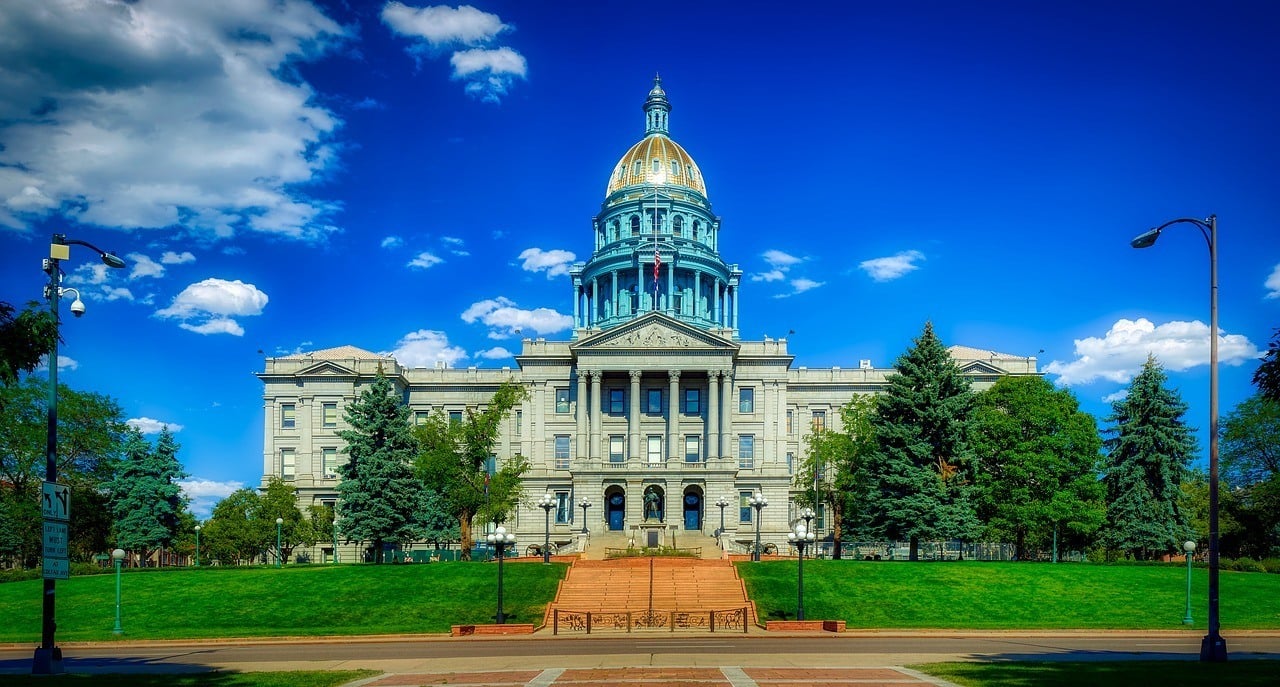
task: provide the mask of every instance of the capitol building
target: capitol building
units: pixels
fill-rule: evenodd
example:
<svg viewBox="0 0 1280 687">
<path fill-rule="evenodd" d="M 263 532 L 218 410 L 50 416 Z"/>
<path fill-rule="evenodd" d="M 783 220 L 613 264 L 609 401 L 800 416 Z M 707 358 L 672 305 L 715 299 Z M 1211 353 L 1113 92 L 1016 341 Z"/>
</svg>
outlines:
<svg viewBox="0 0 1280 687">
<path fill-rule="evenodd" d="M 505 380 L 524 385 L 527 396 L 507 417 L 492 460 L 496 466 L 518 454 L 529 461 L 522 502 L 505 526 L 517 533 L 517 550 L 543 542 L 545 514 L 535 503 L 545 493 L 552 494 L 551 539 L 563 547 L 583 547 L 584 532 L 613 533 L 641 544 L 722 547 L 738 550 L 759 538 L 783 549 L 796 516 L 794 475 L 805 456 L 807 435 L 819 428 L 840 429 L 839 408 L 856 395 L 881 391 L 893 370 L 861 359 L 846 367 L 810 368 L 795 365 L 786 339 L 743 340 L 738 316 L 743 272 L 718 252 L 722 221 L 713 213 L 705 179 L 691 155 L 669 135 L 670 104 L 658 78 L 644 101 L 644 134 L 609 171 L 603 205 L 590 224 L 592 255 L 570 270 L 574 326 L 568 340 L 525 339 L 511 369 L 406 368 L 391 357 L 348 346 L 267 359 L 258 377 L 264 382 L 264 478 L 278 475 L 296 487 L 300 507 L 337 504 L 338 466 L 347 459 L 337 432 L 345 428 L 344 410 L 381 369 L 402 395 L 416 422 L 441 411 L 455 417 L 485 405 Z M 948 350 L 976 389 L 987 388 L 1001 376 L 1036 374 L 1036 359 L 955 345 Z M 769 500 L 759 516 L 746 502 L 757 491 Z M 333 544 L 320 544 L 310 555 L 313 561 L 331 558 Z M 338 550 L 341 560 L 356 560 L 360 549 L 355 542 Z M 820 537 L 830 535 L 830 524 L 820 510 L 817 521 Z"/>
</svg>

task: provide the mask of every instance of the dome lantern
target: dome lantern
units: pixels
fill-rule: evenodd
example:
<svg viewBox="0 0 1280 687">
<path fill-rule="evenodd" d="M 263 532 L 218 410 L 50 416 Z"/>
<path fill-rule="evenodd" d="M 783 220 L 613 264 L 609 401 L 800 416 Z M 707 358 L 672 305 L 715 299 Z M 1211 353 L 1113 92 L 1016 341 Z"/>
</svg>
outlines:
<svg viewBox="0 0 1280 687">
<path fill-rule="evenodd" d="M 667 135 L 668 129 L 668 119 L 671 108 L 670 104 L 662 87 L 660 75 L 655 74 L 654 85 L 647 97 L 643 107 L 646 114 L 646 136 L 655 135 Z"/>
</svg>

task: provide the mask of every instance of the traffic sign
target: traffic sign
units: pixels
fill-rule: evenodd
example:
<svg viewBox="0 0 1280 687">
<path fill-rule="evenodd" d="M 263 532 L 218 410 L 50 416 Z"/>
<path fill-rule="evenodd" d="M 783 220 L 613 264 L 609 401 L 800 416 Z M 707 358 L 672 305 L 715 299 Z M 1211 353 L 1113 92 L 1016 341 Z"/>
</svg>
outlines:
<svg viewBox="0 0 1280 687">
<path fill-rule="evenodd" d="M 69 486 L 52 482 L 44 481 L 42 485 L 42 497 L 41 501 L 42 517 L 49 520 L 65 521 L 69 520 L 70 502 L 70 491 Z"/>
<path fill-rule="evenodd" d="M 64 559 L 68 558 L 68 524 L 64 522 L 44 521 L 43 526 L 43 555 L 47 558 L 57 558 Z"/>
<path fill-rule="evenodd" d="M 42 566 L 43 574 L 43 579 L 69 579 L 70 575 L 69 561 L 65 558 L 54 558 L 44 557 Z"/>
</svg>

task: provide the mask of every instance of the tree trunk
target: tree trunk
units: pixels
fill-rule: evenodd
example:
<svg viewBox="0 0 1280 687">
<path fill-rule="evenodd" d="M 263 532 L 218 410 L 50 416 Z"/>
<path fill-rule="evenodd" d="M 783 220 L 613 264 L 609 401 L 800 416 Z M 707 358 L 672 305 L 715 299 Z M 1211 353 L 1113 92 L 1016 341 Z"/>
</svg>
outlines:
<svg viewBox="0 0 1280 687">
<path fill-rule="evenodd" d="M 919 561 L 919 540 L 918 536 L 914 535 L 909 538 L 909 554 L 908 561 Z"/>
<path fill-rule="evenodd" d="M 471 561 L 472 538 L 473 536 L 471 522 L 473 513 L 465 512 L 460 515 L 460 543 L 461 549 L 460 560 Z"/>
<path fill-rule="evenodd" d="M 833 549 L 832 560 L 841 560 L 841 541 L 843 512 L 832 504 L 830 510 L 832 518 L 832 537 Z"/>
<path fill-rule="evenodd" d="M 377 566 L 383 563 L 383 542 L 380 538 L 373 541 L 374 549 L 374 562 Z"/>
<path fill-rule="evenodd" d="M 1025 546 L 1026 532 L 1020 527 L 1017 531 L 1015 538 L 1015 558 L 1019 561 L 1023 561 L 1026 559 L 1025 552 Z"/>
</svg>

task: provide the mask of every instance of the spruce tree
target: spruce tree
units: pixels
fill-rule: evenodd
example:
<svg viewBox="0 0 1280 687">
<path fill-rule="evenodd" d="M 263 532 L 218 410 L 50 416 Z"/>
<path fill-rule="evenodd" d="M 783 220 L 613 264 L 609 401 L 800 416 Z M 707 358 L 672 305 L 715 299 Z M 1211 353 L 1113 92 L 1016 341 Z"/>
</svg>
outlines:
<svg viewBox="0 0 1280 687">
<path fill-rule="evenodd" d="M 1104 478 L 1107 494 L 1107 524 L 1101 541 L 1110 549 L 1123 551 L 1141 560 L 1178 550 L 1190 531 L 1187 520 L 1179 505 L 1180 486 L 1196 447 L 1191 431 L 1182 419 L 1187 407 L 1176 391 L 1167 387 L 1167 376 L 1153 356 L 1149 356 L 1141 371 L 1130 384 L 1126 398 L 1113 404 L 1113 413 L 1106 421 L 1114 424 L 1106 430 L 1107 467 Z"/>
<path fill-rule="evenodd" d="M 895 364 L 896 372 L 888 376 L 888 388 L 877 397 L 875 429 L 877 448 L 868 461 L 868 511 L 871 532 L 889 539 L 909 539 L 911 560 L 918 560 L 919 539 L 972 539 L 980 529 L 972 499 L 974 458 L 967 438 L 969 415 L 974 400 L 968 383 L 928 322 L 921 334 Z"/>
<path fill-rule="evenodd" d="M 124 457 L 116 477 L 110 485 L 112 511 L 114 515 L 117 545 L 138 555 L 140 561 L 146 561 L 154 551 L 172 546 L 177 533 L 179 518 L 187 503 L 178 481 L 187 476 L 176 456 L 180 447 L 166 426 L 162 431 L 154 447 L 135 429 L 130 430 L 125 440 Z"/>
<path fill-rule="evenodd" d="M 347 444 L 348 461 L 340 467 L 338 527 L 347 540 L 372 542 L 376 563 L 382 563 L 384 542 L 406 544 L 420 537 L 419 515 L 423 509 L 423 489 L 414 476 L 412 463 L 418 446 L 410 430 L 409 411 L 396 394 L 393 384 L 380 372 L 377 377 L 346 410 L 346 420 L 351 428 L 337 433 Z"/>
</svg>

